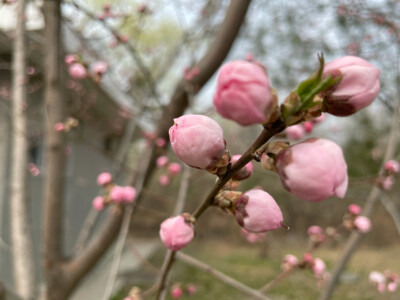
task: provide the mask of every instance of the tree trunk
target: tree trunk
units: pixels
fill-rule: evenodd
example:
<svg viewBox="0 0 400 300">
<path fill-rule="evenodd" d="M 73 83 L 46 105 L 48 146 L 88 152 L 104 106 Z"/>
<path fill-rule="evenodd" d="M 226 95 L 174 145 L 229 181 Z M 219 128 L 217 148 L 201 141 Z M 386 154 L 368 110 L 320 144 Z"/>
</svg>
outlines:
<svg viewBox="0 0 400 300">
<path fill-rule="evenodd" d="M 19 0 L 17 6 L 17 26 L 15 32 L 12 68 L 13 72 L 12 95 L 13 128 L 12 137 L 11 188 L 10 200 L 11 232 L 15 289 L 19 297 L 23 299 L 33 299 L 35 295 L 35 286 L 34 265 L 32 241 L 32 236 L 30 230 L 28 209 L 26 196 L 28 152 L 26 102 L 25 74 L 26 68 L 25 55 L 25 16 L 26 0 Z"/>
</svg>

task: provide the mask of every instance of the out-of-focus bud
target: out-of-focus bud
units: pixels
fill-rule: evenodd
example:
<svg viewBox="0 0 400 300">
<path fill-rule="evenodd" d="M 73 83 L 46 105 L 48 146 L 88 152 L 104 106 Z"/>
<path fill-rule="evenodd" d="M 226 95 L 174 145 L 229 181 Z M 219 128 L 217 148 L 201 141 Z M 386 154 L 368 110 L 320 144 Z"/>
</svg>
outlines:
<svg viewBox="0 0 400 300">
<path fill-rule="evenodd" d="M 277 229 L 282 227 L 283 216 L 279 207 L 271 195 L 264 191 L 259 189 L 255 189 L 247 191 L 234 202 L 235 214 L 238 224 L 248 231 L 257 233 L 260 232 L 265 232 Z"/>
<path fill-rule="evenodd" d="M 246 179 L 251 176 L 252 173 L 254 168 L 252 163 L 250 162 L 247 164 L 234 175 L 232 179 L 234 180 L 238 180 L 238 181 Z M 233 155 L 231 159 L 231 164 L 233 165 L 240 159 L 241 155 Z"/>
<path fill-rule="evenodd" d="M 160 237 L 165 246 L 170 249 L 176 251 L 181 249 L 185 247 L 190 243 L 194 236 L 194 228 L 193 224 L 186 220 L 186 218 L 182 215 L 180 215 L 175 217 L 171 217 L 162 222 L 160 228 Z"/>
<path fill-rule="evenodd" d="M 283 271 L 286 271 L 293 268 L 297 267 L 298 263 L 298 258 L 295 256 L 291 254 L 286 254 L 282 261 L 281 267 Z"/>
<path fill-rule="evenodd" d="M 328 140 L 312 138 L 292 146 L 280 152 L 275 161 L 275 166 L 284 188 L 293 194 L 306 200 L 317 202 L 334 195 L 343 198 L 346 192 L 348 183 L 347 168 L 341 148 L 333 142 Z"/>
<path fill-rule="evenodd" d="M 314 261 L 312 268 L 312 269 L 314 273 L 315 277 L 320 278 L 324 273 L 326 269 L 326 266 L 323 260 L 319 258 L 315 258 Z"/>
<path fill-rule="evenodd" d="M 163 155 L 163 156 L 158 157 L 156 161 L 157 168 L 158 167 L 160 168 L 166 166 L 169 160 L 167 156 Z"/>
<path fill-rule="evenodd" d="M 246 126 L 265 122 L 276 107 L 276 99 L 270 90 L 270 83 L 265 71 L 260 65 L 246 61 L 234 61 L 224 65 L 220 70 L 217 81 L 217 85 L 213 100 L 214 105 L 218 113 L 222 116 L 238 123 L 243 126 Z"/>
<path fill-rule="evenodd" d="M 168 166 L 168 170 L 172 175 L 176 175 L 180 173 L 182 168 L 181 164 L 177 163 L 172 163 Z"/>
<path fill-rule="evenodd" d="M 195 285 L 193 284 L 188 284 L 186 289 L 187 289 L 188 294 L 191 295 L 195 294 L 197 290 Z"/>
<path fill-rule="evenodd" d="M 70 65 L 74 63 L 75 61 L 76 63 L 76 56 L 72 54 L 68 54 L 70 55 L 65 56 L 65 59 L 64 60 L 67 65 Z"/>
<path fill-rule="evenodd" d="M 305 132 L 305 130 L 303 126 L 298 124 L 294 125 L 293 125 L 286 128 L 284 132 L 285 132 L 288 139 L 293 140 L 299 140 L 304 136 Z"/>
<path fill-rule="evenodd" d="M 370 231 L 371 229 L 371 223 L 369 218 L 364 216 L 357 216 L 354 221 L 354 225 L 357 230 L 361 233 L 366 233 Z"/>
<path fill-rule="evenodd" d="M 123 199 L 124 202 L 129 203 L 133 203 L 135 201 L 136 195 L 136 189 L 130 186 L 125 186 L 123 189 L 124 194 Z"/>
<path fill-rule="evenodd" d="M 116 203 L 120 203 L 124 202 L 125 196 L 125 194 L 124 187 L 120 186 L 115 186 L 111 189 L 110 194 L 111 201 L 112 200 Z"/>
<path fill-rule="evenodd" d="M 112 183 L 112 176 L 111 174 L 107 172 L 102 172 L 104 173 L 100 173 L 97 178 L 97 184 L 100 186 L 105 186 L 111 183 Z"/>
<path fill-rule="evenodd" d="M 336 116 L 348 116 L 371 104 L 378 94 L 380 89 L 380 84 L 379 80 L 380 70 L 366 61 L 358 57 L 350 56 L 346 56 L 333 61 L 325 65 L 323 73 L 323 77 L 330 75 L 335 77 L 342 76 L 341 81 L 335 86 L 329 89 L 324 95 L 324 99 L 325 111 Z"/>
<path fill-rule="evenodd" d="M 183 294 L 183 292 L 180 286 L 178 285 L 174 286 L 173 286 L 171 290 L 171 294 L 172 298 L 177 299 L 181 298 Z"/>
<path fill-rule="evenodd" d="M 168 186 L 170 182 L 170 180 L 168 176 L 166 175 L 161 175 L 159 179 L 159 181 L 160 185 L 164 186 Z"/>
<path fill-rule="evenodd" d="M 390 160 L 386 162 L 384 166 L 386 170 L 386 171 L 394 173 L 399 173 L 400 169 L 400 165 L 398 161 L 394 160 Z"/>
<path fill-rule="evenodd" d="M 69 68 L 69 72 L 70 76 L 76 79 L 82 79 L 86 77 L 87 75 L 87 71 L 85 67 L 82 64 L 78 63 L 73 63 Z"/>
<path fill-rule="evenodd" d="M 108 67 L 106 62 L 102 61 L 98 61 L 100 62 L 96 62 L 93 66 L 93 71 L 95 74 L 99 74 L 100 75 L 105 73 Z"/>
<path fill-rule="evenodd" d="M 353 215 L 358 216 L 361 212 L 361 207 L 359 205 L 355 204 L 350 204 L 348 207 L 348 212 Z"/>
<path fill-rule="evenodd" d="M 173 120 L 174 124 L 169 130 L 169 135 L 172 147 L 176 155 L 184 162 L 190 166 L 202 169 L 213 169 L 219 160 L 225 153 L 225 141 L 224 141 L 222 128 L 214 120 L 202 115 L 185 115 Z"/>
<path fill-rule="evenodd" d="M 104 198 L 100 196 L 96 197 L 95 197 L 92 203 L 93 209 L 97 211 L 102 211 L 100 210 L 104 209 Z"/>
<path fill-rule="evenodd" d="M 379 180 L 379 184 L 382 189 L 385 190 L 390 190 L 392 187 L 395 181 L 393 176 L 385 176 Z"/>
<path fill-rule="evenodd" d="M 302 124 L 305 131 L 308 133 L 312 132 L 314 126 L 312 122 L 311 121 L 307 121 Z"/>
</svg>

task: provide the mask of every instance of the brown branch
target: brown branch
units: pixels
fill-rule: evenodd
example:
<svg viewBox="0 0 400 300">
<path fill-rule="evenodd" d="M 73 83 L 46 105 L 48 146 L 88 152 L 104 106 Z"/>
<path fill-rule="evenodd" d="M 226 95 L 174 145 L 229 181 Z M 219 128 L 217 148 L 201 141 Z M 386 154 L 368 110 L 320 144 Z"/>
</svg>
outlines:
<svg viewBox="0 0 400 300">
<path fill-rule="evenodd" d="M 12 74 L 13 78 L 12 87 L 12 111 L 13 115 L 12 148 L 10 205 L 12 253 L 14 277 L 16 293 L 23 299 L 32 299 L 35 295 L 35 267 L 33 255 L 32 235 L 30 231 L 28 207 L 27 202 L 27 176 L 28 152 L 27 129 L 27 112 L 26 107 L 27 103 L 26 88 L 26 70 L 25 19 L 26 0 L 20 0 L 17 5 L 17 22 L 13 49 Z"/>
<path fill-rule="evenodd" d="M 358 244 L 363 234 L 354 231 L 350 236 L 340 257 L 336 263 L 332 272 L 330 279 L 325 286 L 320 295 L 319 300 L 326 300 L 330 299 L 332 295 L 339 278 L 352 255 L 355 251 Z M 384 170 L 384 163 L 394 156 L 396 147 L 398 143 L 398 126 L 400 110 L 400 94 L 397 99 L 397 104 L 394 112 L 392 116 L 392 120 L 391 129 L 385 154 L 380 171 L 380 175 L 382 175 Z M 371 215 L 374 206 L 381 192 L 377 186 L 374 186 L 371 191 L 366 201 L 366 203 L 361 214 L 368 217 Z"/>
<path fill-rule="evenodd" d="M 43 238 L 44 266 L 46 281 L 46 289 L 47 299 L 62 299 L 62 288 L 63 284 L 62 279 L 60 265 L 63 259 L 63 208 L 65 165 L 65 152 L 64 133 L 55 131 L 54 126 L 57 122 L 64 122 L 65 118 L 65 104 L 61 90 L 61 21 L 60 0 L 53 1 L 45 1 L 43 8 L 46 26 L 45 27 L 45 89 L 46 123 L 45 129 L 46 135 L 45 143 L 46 175 L 44 186 L 43 225 L 44 240 Z"/>
<path fill-rule="evenodd" d="M 251 288 L 244 284 L 223 273 L 200 261 L 186 254 L 180 252 L 176 254 L 176 258 L 181 261 L 189 265 L 197 268 L 213 276 L 224 283 L 234 288 L 255 299 L 267 300 L 271 299 L 264 295 L 260 292 L 252 288 Z"/>
</svg>

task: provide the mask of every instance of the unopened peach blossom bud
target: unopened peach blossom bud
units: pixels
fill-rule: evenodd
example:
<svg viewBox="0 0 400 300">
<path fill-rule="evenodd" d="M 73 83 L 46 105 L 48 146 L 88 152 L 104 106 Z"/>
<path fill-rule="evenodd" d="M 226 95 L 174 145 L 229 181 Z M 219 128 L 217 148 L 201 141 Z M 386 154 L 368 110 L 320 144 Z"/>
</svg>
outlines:
<svg viewBox="0 0 400 300">
<path fill-rule="evenodd" d="M 225 142 L 222 129 L 214 120 L 202 115 L 185 115 L 173 120 L 174 124 L 169 130 L 169 135 L 172 147 L 176 155 L 184 162 L 190 166 L 202 169 L 211 169 L 215 167 L 216 163 L 225 153 Z"/>
<path fill-rule="evenodd" d="M 181 298 L 183 294 L 183 292 L 180 286 L 176 286 L 172 288 L 171 293 L 172 298 L 177 299 Z"/>
<path fill-rule="evenodd" d="M 100 210 L 104 209 L 104 198 L 100 196 L 96 197 L 95 197 L 92 203 L 93 209 L 97 211 L 102 211 Z"/>
<path fill-rule="evenodd" d="M 133 203 L 135 201 L 136 195 L 136 189 L 130 186 L 126 186 L 124 187 L 123 188 L 123 201 L 126 203 Z"/>
<path fill-rule="evenodd" d="M 384 166 L 387 171 L 395 173 L 399 173 L 400 169 L 400 165 L 398 161 L 394 160 L 390 160 L 386 162 Z"/>
<path fill-rule="evenodd" d="M 381 273 L 377 271 L 371 271 L 369 275 L 369 280 L 372 284 L 385 283 L 386 279 L 384 275 Z"/>
<path fill-rule="evenodd" d="M 93 72 L 96 74 L 100 74 L 100 75 L 105 73 L 107 69 L 108 68 L 107 63 L 106 63 L 103 61 L 100 61 L 96 62 L 93 66 Z"/>
<path fill-rule="evenodd" d="M 112 176 L 111 174 L 107 172 L 102 172 L 104 173 L 100 173 L 97 178 L 97 184 L 100 186 L 105 186 L 111 183 L 112 183 Z"/>
<path fill-rule="evenodd" d="M 315 225 L 308 227 L 307 234 L 310 235 L 319 235 L 324 234 L 323 229 L 319 226 Z"/>
<path fill-rule="evenodd" d="M 76 56 L 71 54 L 68 55 L 64 57 L 66 58 L 64 60 L 67 65 L 70 65 L 74 63 L 75 61 L 76 63 Z"/>
<path fill-rule="evenodd" d="M 271 195 L 264 191 L 259 189 L 254 189 L 248 191 L 241 196 L 234 202 L 236 221 L 237 219 L 238 224 L 248 231 L 257 233 L 261 232 L 265 232 L 281 228 L 283 219 L 282 213 L 279 207 Z"/>
<path fill-rule="evenodd" d="M 166 144 L 166 140 L 162 138 L 157 138 L 155 141 L 156 146 L 161 148 L 165 146 Z"/>
<path fill-rule="evenodd" d="M 385 176 L 387 177 L 382 178 L 379 183 L 380 183 L 381 188 L 384 190 L 390 190 L 392 187 L 394 183 L 394 177 L 392 176 Z"/>
<path fill-rule="evenodd" d="M 115 186 L 111 189 L 110 194 L 110 199 L 117 203 L 121 203 L 124 202 L 125 196 L 125 194 L 124 187 L 120 186 Z"/>
<path fill-rule="evenodd" d="M 291 254 L 286 254 L 288 255 L 285 255 L 282 261 L 281 267 L 283 271 L 286 271 L 295 267 L 298 265 L 298 258 L 295 256 Z"/>
<path fill-rule="evenodd" d="M 197 290 L 195 285 L 193 284 L 188 284 L 187 287 L 187 291 L 189 295 L 191 295 L 195 294 Z"/>
<path fill-rule="evenodd" d="M 54 125 L 54 129 L 58 132 L 62 132 L 64 129 L 64 123 L 60 122 L 59 122 Z"/>
<path fill-rule="evenodd" d="M 169 185 L 170 181 L 169 177 L 166 175 L 161 175 L 159 179 L 159 181 L 160 185 L 165 186 Z"/>
<path fill-rule="evenodd" d="M 324 68 L 323 75 L 325 77 L 329 75 L 336 76 L 342 76 L 341 81 L 324 96 L 325 111 L 329 113 L 338 116 L 348 116 L 371 104 L 378 94 L 380 89 L 380 84 L 379 80 L 380 70 L 366 61 L 358 57 L 351 56 L 347 56 L 338 59 L 326 64 Z"/>
<path fill-rule="evenodd" d="M 160 168 L 166 166 L 169 160 L 167 156 L 163 155 L 164 156 L 159 156 L 156 161 L 157 168 L 158 167 Z"/>
<path fill-rule="evenodd" d="M 238 180 L 238 181 L 246 179 L 251 176 L 252 173 L 254 168 L 252 163 L 250 162 L 249 162 L 233 176 L 232 180 Z M 240 159 L 241 155 L 233 155 L 231 159 L 231 164 L 233 165 Z"/>
<path fill-rule="evenodd" d="M 396 292 L 398 286 L 398 282 L 391 282 L 387 284 L 387 289 L 388 291 L 393 293 Z"/>
<path fill-rule="evenodd" d="M 172 175 L 176 175 L 180 173 L 182 168 L 181 164 L 177 163 L 171 163 L 170 165 L 169 163 L 168 170 Z"/>
<path fill-rule="evenodd" d="M 326 267 L 326 266 L 323 260 L 319 258 L 315 258 L 314 261 L 312 268 L 313 271 L 315 276 L 318 278 L 319 278 L 324 274 Z"/>
<path fill-rule="evenodd" d="M 87 75 L 87 71 L 85 67 L 82 64 L 78 63 L 73 63 L 69 68 L 69 72 L 70 76 L 76 79 L 82 79 L 86 77 Z"/>
<path fill-rule="evenodd" d="M 175 217 L 171 217 L 162 222 L 160 228 L 160 237 L 165 246 L 170 249 L 176 251 L 181 249 L 185 247 L 190 243 L 194 236 L 194 225 L 186 221 L 183 215 L 180 215 Z"/>
<path fill-rule="evenodd" d="M 311 121 L 307 121 L 302 124 L 305 131 L 308 133 L 312 132 L 314 126 L 312 122 Z"/>
<path fill-rule="evenodd" d="M 357 230 L 361 233 L 366 233 L 370 231 L 371 229 L 371 223 L 369 218 L 364 216 L 357 216 L 355 220 L 354 221 L 354 225 Z"/>
<path fill-rule="evenodd" d="M 292 146 L 280 152 L 275 161 L 275 166 L 284 188 L 293 194 L 308 201 L 320 201 L 332 196 L 337 196 L 343 198 L 346 192 L 348 183 L 347 166 L 341 148 L 333 142 L 328 140 L 312 138 Z"/>
<path fill-rule="evenodd" d="M 284 131 L 288 139 L 293 140 L 299 140 L 304 136 L 305 132 L 305 131 L 304 127 L 298 124 L 287 127 Z"/>
<path fill-rule="evenodd" d="M 356 216 L 360 214 L 361 212 L 361 207 L 359 205 L 355 204 L 350 204 L 348 207 L 348 212 L 353 215 L 357 215 Z"/>
<path fill-rule="evenodd" d="M 275 106 L 275 101 L 270 89 L 270 83 L 264 69 L 257 64 L 246 61 L 234 61 L 224 65 L 220 70 L 218 75 L 216 91 L 214 95 L 213 102 L 216 109 L 219 114 L 224 117 L 232 120 L 243 126 L 246 126 L 266 122 L 268 116 Z"/>
</svg>

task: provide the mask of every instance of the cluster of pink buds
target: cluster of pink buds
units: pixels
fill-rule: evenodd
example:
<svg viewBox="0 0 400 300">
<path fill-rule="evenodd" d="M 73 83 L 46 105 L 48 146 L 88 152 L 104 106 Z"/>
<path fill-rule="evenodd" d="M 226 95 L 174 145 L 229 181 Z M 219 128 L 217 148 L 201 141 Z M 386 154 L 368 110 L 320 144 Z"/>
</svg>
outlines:
<svg viewBox="0 0 400 300">
<path fill-rule="evenodd" d="M 159 183 L 163 186 L 167 186 L 175 176 L 176 176 L 180 173 L 182 168 L 181 164 L 175 162 L 169 163 L 169 160 L 167 156 L 163 155 L 164 156 L 159 156 L 156 161 L 156 164 L 158 168 L 166 169 L 167 171 L 168 172 L 162 174 L 159 179 Z"/>
<path fill-rule="evenodd" d="M 185 291 L 188 296 L 195 294 L 197 290 L 195 285 L 190 283 L 188 284 L 187 284 L 185 289 L 182 288 L 182 284 L 176 284 L 172 285 L 171 290 L 171 295 L 173 299 L 177 299 L 181 298 L 184 294 Z"/>
<path fill-rule="evenodd" d="M 378 182 L 379 186 L 384 190 L 390 190 L 395 182 L 395 175 L 399 173 L 400 169 L 400 165 L 398 161 L 394 160 L 390 160 L 385 163 L 384 168 L 384 173 L 379 177 Z"/>
<path fill-rule="evenodd" d="M 161 223 L 159 232 L 161 240 L 168 249 L 176 251 L 181 249 L 187 246 L 192 240 L 194 236 L 194 224 L 195 220 L 189 213 L 185 213 L 175 217 L 171 217 L 165 220 Z"/>
<path fill-rule="evenodd" d="M 106 205 L 113 203 L 120 204 L 125 204 L 134 203 L 136 196 L 136 189 L 130 186 L 126 186 L 124 187 L 113 184 L 113 179 L 111 174 L 107 172 L 103 172 L 98 175 L 97 180 L 97 184 L 102 187 L 103 187 L 104 191 L 104 196 L 98 196 L 94 199 L 92 204 L 94 209 L 98 211 L 104 209 Z"/>
<path fill-rule="evenodd" d="M 305 253 L 303 256 L 303 260 L 299 265 L 300 268 L 308 268 L 312 270 L 314 274 L 315 277 L 319 280 L 318 284 L 320 285 L 321 284 L 329 277 L 329 273 L 326 272 L 326 266 L 324 261 L 320 258 L 315 258 L 309 253 Z"/>
<path fill-rule="evenodd" d="M 386 291 L 394 293 L 397 289 L 399 284 L 399 276 L 395 273 L 394 273 L 389 270 L 385 270 L 383 274 L 377 271 L 374 271 L 370 272 L 369 276 L 369 280 L 371 284 L 375 285 L 377 289 L 380 293 L 384 293 Z"/>
<path fill-rule="evenodd" d="M 286 137 L 290 140 L 294 140 L 294 141 L 302 139 L 305 135 L 310 133 L 314 130 L 315 125 L 320 123 L 325 119 L 326 115 L 323 113 L 318 117 L 316 118 L 311 121 L 306 121 L 300 124 L 293 125 L 286 128 L 285 131 Z"/>
<path fill-rule="evenodd" d="M 241 231 L 244 236 L 245 236 L 247 241 L 252 244 L 264 242 L 266 239 L 266 233 L 264 232 L 258 233 L 248 232 L 246 229 L 242 228 L 241 227 Z"/>
<path fill-rule="evenodd" d="M 346 215 L 344 217 L 343 223 L 344 227 L 350 230 L 356 230 L 361 233 L 366 233 L 370 231 L 372 226 L 369 218 L 364 216 L 360 215 L 361 211 L 361 207 L 356 204 L 350 204 L 348 207 L 348 211 Z"/>
</svg>

